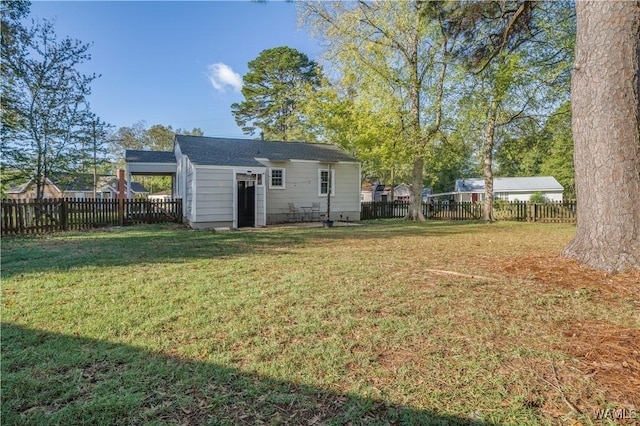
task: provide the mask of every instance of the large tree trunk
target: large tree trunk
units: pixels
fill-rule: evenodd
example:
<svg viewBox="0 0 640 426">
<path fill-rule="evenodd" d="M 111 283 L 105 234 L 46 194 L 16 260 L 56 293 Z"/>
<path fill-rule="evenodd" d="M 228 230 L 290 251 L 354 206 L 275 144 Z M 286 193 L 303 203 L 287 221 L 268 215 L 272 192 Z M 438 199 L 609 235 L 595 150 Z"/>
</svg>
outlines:
<svg viewBox="0 0 640 426">
<path fill-rule="evenodd" d="M 576 236 L 563 251 L 565 255 L 595 268 L 610 272 L 617 272 L 640 267 L 640 88 L 639 72 L 640 52 L 640 2 L 578 1 L 576 5 L 577 29 L 575 48 L 575 67 L 572 82 L 572 100 L 575 176 L 578 207 L 578 218 Z"/>
<path fill-rule="evenodd" d="M 492 147 L 485 147 L 483 170 L 483 174 L 485 186 L 485 191 L 483 215 L 483 219 L 488 222 L 494 222 L 493 207 L 493 203 L 494 199 L 493 194 L 493 175 L 491 162 L 492 162 Z"/>
<path fill-rule="evenodd" d="M 494 222 L 493 207 L 493 153 L 498 104 L 494 94 L 494 97 L 491 102 L 487 121 L 484 133 L 483 150 L 483 173 L 485 188 L 484 210 L 483 215 L 485 221 L 490 222 Z"/>
<path fill-rule="evenodd" d="M 422 211 L 422 198 L 423 178 L 424 160 L 420 155 L 416 155 L 413 162 L 412 179 L 411 199 L 408 213 L 405 217 L 405 219 L 409 220 L 426 221 Z"/>
<path fill-rule="evenodd" d="M 404 219 L 411 220 L 424 221 L 425 218 L 422 212 L 422 198 L 424 159 L 425 144 L 423 140 L 420 113 L 420 94 L 421 84 L 418 75 L 418 65 L 417 58 L 414 54 L 410 62 L 412 75 L 409 94 L 411 107 L 411 135 L 414 152 L 414 157 L 412 173 L 412 183 L 411 196 L 409 210 Z M 414 49 L 417 55 L 417 44 Z"/>
<path fill-rule="evenodd" d="M 391 170 L 390 179 L 391 188 L 390 193 L 390 199 L 391 201 L 395 201 L 395 167 L 392 166 Z"/>
</svg>

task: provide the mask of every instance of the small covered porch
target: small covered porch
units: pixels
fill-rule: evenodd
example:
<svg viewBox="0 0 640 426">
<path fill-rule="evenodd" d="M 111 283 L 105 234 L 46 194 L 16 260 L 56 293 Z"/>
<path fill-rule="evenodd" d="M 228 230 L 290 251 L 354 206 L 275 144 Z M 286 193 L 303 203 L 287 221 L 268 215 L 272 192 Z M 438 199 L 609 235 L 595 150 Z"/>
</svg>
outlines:
<svg viewBox="0 0 640 426">
<path fill-rule="evenodd" d="M 125 155 L 126 167 L 126 181 L 131 182 L 132 176 L 167 176 L 171 177 L 171 199 L 175 198 L 176 190 L 176 182 L 177 164 L 175 154 L 171 151 L 154 151 L 132 150 L 127 150 Z M 131 200 L 132 196 L 130 189 L 127 191 L 126 198 Z"/>
</svg>

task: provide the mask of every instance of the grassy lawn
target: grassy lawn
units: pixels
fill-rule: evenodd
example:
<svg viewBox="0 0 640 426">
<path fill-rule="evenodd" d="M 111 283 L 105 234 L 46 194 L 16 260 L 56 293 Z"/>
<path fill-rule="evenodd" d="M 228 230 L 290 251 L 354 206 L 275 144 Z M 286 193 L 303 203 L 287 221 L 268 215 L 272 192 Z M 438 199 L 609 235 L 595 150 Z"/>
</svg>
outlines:
<svg viewBox="0 0 640 426">
<path fill-rule="evenodd" d="M 603 408 L 640 410 L 640 274 L 608 275 L 585 269 L 558 255 L 575 231 L 574 225 L 556 224 L 380 221 L 363 226 L 322 229 L 285 227 L 217 233 L 171 226 L 149 226 L 2 240 L 2 424 L 10 424 L 384 424 L 604 424 L 593 419 L 593 410 Z"/>
</svg>

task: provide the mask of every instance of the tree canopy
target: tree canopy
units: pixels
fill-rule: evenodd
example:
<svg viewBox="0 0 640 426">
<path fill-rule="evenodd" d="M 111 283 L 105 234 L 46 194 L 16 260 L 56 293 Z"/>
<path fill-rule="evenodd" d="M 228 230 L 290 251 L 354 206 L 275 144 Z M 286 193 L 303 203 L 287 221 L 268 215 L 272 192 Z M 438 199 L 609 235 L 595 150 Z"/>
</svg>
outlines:
<svg viewBox="0 0 640 426">
<path fill-rule="evenodd" d="M 459 122 L 476 144 L 485 184 L 485 220 L 492 221 L 494 164 L 496 155 L 503 160 L 510 155 L 501 155 L 502 146 L 515 139 L 525 142 L 518 147 L 535 150 L 539 139 L 519 138 L 523 134 L 540 133 L 541 125 L 560 102 L 568 100 L 568 85 L 570 68 L 572 63 L 572 46 L 574 30 L 573 10 L 568 3 L 536 3 L 517 0 L 497 3 L 464 3 L 452 13 L 450 31 L 460 34 L 463 40 L 456 51 L 456 58 L 461 61 L 460 108 Z M 539 166 L 528 170 L 530 177 L 540 172 Z"/>
<path fill-rule="evenodd" d="M 117 167 L 124 168 L 124 154 L 127 149 L 134 150 L 173 151 L 175 134 L 180 134 L 198 136 L 203 136 L 202 130 L 198 128 L 193 128 L 192 130 L 174 129 L 169 125 L 155 124 L 150 127 L 143 121 L 139 121 L 130 126 L 124 126 L 117 129 L 109 136 L 111 155 Z M 171 189 L 171 179 L 164 176 L 160 176 L 148 177 L 143 177 L 144 185 L 154 192 L 162 191 Z"/>
<path fill-rule="evenodd" d="M 161 124 L 155 124 L 148 128 L 146 122 L 139 121 L 130 126 L 123 126 L 114 131 L 109 138 L 111 145 L 111 152 L 116 161 L 124 161 L 124 154 L 127 149 L 136 150 L 173 151 L 174 139 L 176 134 L 180 134 L 198 136 L 203 136 L 202 130 L 198 128 L 194 128 L 191 130 L 177 129 L 173 129 L 171 125 L 166 126 Z"/>
<path fill-rule="evenodd" d="M 500 147 L 496 154 L 497 174 L 504 176 L 531 176 L 544 175 L 553 176 L 564 186 L 564 198 L 575 201 L 574 167 L 573 162 L 573 142 L 571 126 L 571 103 L 567 101 L 556 109 L 546 120 L 541 128 L 535 122 L 528 120 L 502 139 Z"/>
<path fill-rule="evenodd" d="M 98 119 L 91 112 L 88 101 L 91 83 L 98 76 L 82 74 L 78 66 L 90 60 L 89 44 L 66 37 L 58 40 L 52 23 L 45 20 L 26 28 L 18 21 L 29 12 L 22 2 L 3 2 L 3 25 L 2 42 L 3 102 L 2 125 L 2 169 L 11 171 L 15 178 L 30 179 L 35 183 L 37 198 L 42 197 L 44 183 L 51 174 L 62 172 L 74 172 L 82 168 L 86 151 L 82 149 L 83 138 Z M 4 31 L 5 22 L 8 30 Z"/>
<path fill-rule="evenodd" d="M 320 69 L 316 62 L 311 60 L 304 54 L 293 48 L 283 46 L 264 50 L 248 64 L 248 72 L 243 77 L 242 94 L 246 100 L 232 105 L 232 112 L 237 123 L 247 135 L 255 135 L 258 131 L 260 137 L 264 139 L 289 141 L 296 140 L 309 140 L 314 135 L 306 131 L 305 120 L 301 112 L 306 92 L 318 86 L 322 77 Z"/>
<path fill-rule="evenodd" d="M 441 137 L 442 113 L 450 54 L 455 41 L 445 30 L 444 15 L 447 9 L 427 2 L 365 2 L 353 3 L 331 2 L 306 2 L 303 6 L 302 17 L 316 36 L 327 42 L 329 59 L 340 75 L 341 84 L 352 89 L 345 94 L 369 109 L 369 116 L 384 115 L 383 125 L 394 130 L 390 138 L 383 136 L 387 150 L 395 150 L 410 166 L 413 191 L 412 202 L 408 219 L 423 219 L 420 206 L 425 164 L 431 159 L 432 147 Z"/>
</svg>

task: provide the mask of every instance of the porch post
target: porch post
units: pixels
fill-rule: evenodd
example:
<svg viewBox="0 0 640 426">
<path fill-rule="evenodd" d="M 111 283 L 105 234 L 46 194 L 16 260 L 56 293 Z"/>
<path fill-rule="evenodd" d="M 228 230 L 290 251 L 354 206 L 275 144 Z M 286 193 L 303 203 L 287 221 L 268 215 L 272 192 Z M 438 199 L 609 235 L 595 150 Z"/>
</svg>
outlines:
<svg viewBox="0 0 640 426">
<path fill-rule="evenodd" d="M 129 169 L 127 166 L 127 178 L 126 182 L 127 182 L 126 188 L 127 194 L 127 199 L 132 199 L 132 191 L 131 186 L 132 188 L 131 174 Z"/>
<path fill-rule="evenodd" d="M 263 203 L 262 207 L 263 215 L 263 226 L 267 227 L 266 219 L 267 221 L 267 191 L 266 172 L 262 172 L 262 181 L 263 185 L 262 189 L 263 193 Z"/>
<path fill-rule="evenodd" d="M 232 228 L 237 230 L 238 226 L 238 191 L 237 174 L 237 170 L 233 169 L 232 190 Z"/>
</svg>

